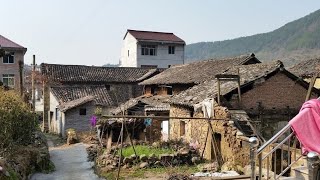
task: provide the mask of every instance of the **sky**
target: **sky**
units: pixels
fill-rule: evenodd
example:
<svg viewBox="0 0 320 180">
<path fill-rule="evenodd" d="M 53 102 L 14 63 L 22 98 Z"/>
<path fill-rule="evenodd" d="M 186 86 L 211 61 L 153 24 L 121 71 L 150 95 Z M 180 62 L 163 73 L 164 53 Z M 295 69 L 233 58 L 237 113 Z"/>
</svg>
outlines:
<svg viewBox="0 0 320 180">
<path fill-rule="evenodd" d="M 36 55 L 37 64 L 43 63 L 66 64 L 76 64 L 100 66 L 108 63 L 117 64 L 119 60 L 123 37 L 128 29 L 168 32 L 172 32 L 186 41 L 187 44 L 205 41 L 218 41 L 272 31 L 284 25 L 289 22 L 307 15 L 319 9 L 320 5 L 319 0 L 211 0 L 163 0 L 157 1 L 145 0 L 41 0 L 0 0 L 0 17 L 1 21 L 0 34 L 29 49 L 25 55 L 25 63 L 29 65 L 32 61 L 32 54 Z"/>
</svg>

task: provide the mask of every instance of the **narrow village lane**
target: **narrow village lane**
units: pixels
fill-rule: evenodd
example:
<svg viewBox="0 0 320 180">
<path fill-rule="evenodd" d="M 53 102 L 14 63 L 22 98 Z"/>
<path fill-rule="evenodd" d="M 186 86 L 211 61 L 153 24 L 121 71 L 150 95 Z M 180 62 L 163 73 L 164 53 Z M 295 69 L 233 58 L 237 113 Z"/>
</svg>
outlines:
<svg viewBox="0 0 320 180">
<path fill-rule="evenodd" d="M 100 179 L 94 172 L 92 168 L 92 162 L 88 162 L 87 159 L 86 144 L 80 143 L 74 145 L 66 146 L 66 145 L 58 147 L 50 147 L 53 143 L 48 141 L 51 161 L 55 164 L 55 171 L 49 174 L 44 174 L 40 173 L 34 174 L 31 178 L 31 180 L 98 180 Z"/>
</svg>

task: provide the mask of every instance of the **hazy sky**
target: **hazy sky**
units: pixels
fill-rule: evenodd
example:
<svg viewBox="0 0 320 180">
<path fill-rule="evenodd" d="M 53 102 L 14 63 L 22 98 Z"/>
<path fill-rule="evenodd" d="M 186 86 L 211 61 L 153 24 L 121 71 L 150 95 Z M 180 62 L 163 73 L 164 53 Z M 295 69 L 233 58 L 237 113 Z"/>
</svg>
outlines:
<svg viewBox="0 0 320 180">
<path fill-rule="evenodd" d="M 213 41 L 229 39 L 271 31 L 291 21 L 304 16 L 320 8 L 320 0 L 314 0 L 218 0 L 160 0 L 156 1 L 148 0 L 72 0 L 0 0 L 0 17 L 1 21 L 0 34 L 28 48 L 25 58 L 25 63 L 31 63 L 33 53 L 37 58 L 37 63 L 44 62 L 48 63 L 71 64 L 100 65 L 108 63 L 118 63 L 123 37 L 127 29 L 132 29 L 173 32 L 187 42 L 187 44 L 203 41 Z"/>
</svg>

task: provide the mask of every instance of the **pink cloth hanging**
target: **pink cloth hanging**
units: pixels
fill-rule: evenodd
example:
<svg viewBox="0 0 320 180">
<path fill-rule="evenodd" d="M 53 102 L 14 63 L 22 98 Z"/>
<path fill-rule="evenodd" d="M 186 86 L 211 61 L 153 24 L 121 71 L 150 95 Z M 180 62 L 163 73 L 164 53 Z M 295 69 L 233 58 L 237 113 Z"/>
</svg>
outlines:
<svg viewBox="0 0 320 180">
<path fill-rule="evenodd" d="M 320 153 L 320 100 L 316 99 L 312 99 L 304 103 L 298 115 L 295 116 L 289 123 L 291 126 L 301 144 L 303 154 L 306 155 L 306 153 L 313 151 L 314 152 Z"/>
</svg>

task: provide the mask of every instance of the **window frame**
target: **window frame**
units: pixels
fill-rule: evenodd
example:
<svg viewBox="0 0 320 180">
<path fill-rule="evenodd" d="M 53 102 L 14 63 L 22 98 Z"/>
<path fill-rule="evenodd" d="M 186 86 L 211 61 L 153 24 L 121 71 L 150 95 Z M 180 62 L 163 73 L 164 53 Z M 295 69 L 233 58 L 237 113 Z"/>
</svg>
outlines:
<svg viewBox="0 0 320 180">
<path fill-rule="evenodd" d="M 168 54 L 175 54 L 175 46 L 168 46 Z"/>
<path fill-rule="evenodd" d="M 2 74 L 2 83 L 7 86 L 10 87 L 14 87 L 15 85 L 15 75 L 13 74 Z M 13 83 L 11 85 L 9 84 L 10 80 L 11 79 L 13 80 L 11 82 Z M 6 80 L 7 83 L 5 83 L 5 79 L 7 79 L 7 82 Z"/>
<path fill-rule="evenodd" d="M 141 55 L 146 56 L 157 56 L 157 45 L 141 45 Z"/>
<path fill-rule="evenodd" d="M 4 64 L 14 64 L 15 62 L 15 53 L 13 52 L 9 52 L 11 53 L 5 53 L 5 54 L 2 58 L 3 65 Z M 12 59 L 9 58 L 12 57 Z"/>
</svg>

